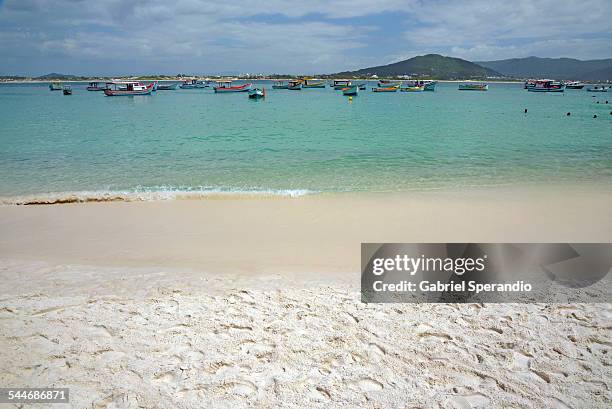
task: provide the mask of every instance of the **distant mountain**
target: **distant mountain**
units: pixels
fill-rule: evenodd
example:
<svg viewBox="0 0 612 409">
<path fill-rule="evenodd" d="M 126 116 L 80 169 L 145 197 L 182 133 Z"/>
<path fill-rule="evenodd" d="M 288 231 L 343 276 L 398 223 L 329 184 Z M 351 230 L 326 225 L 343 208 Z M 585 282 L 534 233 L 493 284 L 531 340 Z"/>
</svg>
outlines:
<svg viewBox="0 0 612 409">
<path fill-rule="evenodd" d="M 556 79 L 563 79 L 588 80 L 593 81 L 612 80 L 612 59 L 590 60 L 580 60 L 569 58 L 550 58 L 528 57 L 526 58 L 517 58 L 504 60 L 476 62 L 478 64 L 484 66 L 499 72 L 507 76 L 518 78 L 537 78 L 548 77 Z"/>
<path fill-rule="evenodd" d="M 426 54 L 428 55 L 419 56 L 391 64 L 361 69 L 356 71 L 348 71 L 335 74 L 333 76 L 369 76 L 376 75 L 380 77 L 392 77 L 396 76 L 407 75 L 440 79 L 463 79 L 493 77 L 501 77 L 502 75 L 496 71 L 459 58 L 448 57 L 437 54 Z"/>
<path fill-rule="evenodd" d="M 586 73 L 580 78 L 587 81 L 612 81 L 612 65 L 608 66 L 608 67 Z"/>
<path fill-rule="evenodd" d="M 56 73 L 51 73 L 37 77 L 33 78 L 36 80 L 73 80 L 81 78 L 83 77 L 81 77 L 73 75 L 62 74 Z"/>
</svg>

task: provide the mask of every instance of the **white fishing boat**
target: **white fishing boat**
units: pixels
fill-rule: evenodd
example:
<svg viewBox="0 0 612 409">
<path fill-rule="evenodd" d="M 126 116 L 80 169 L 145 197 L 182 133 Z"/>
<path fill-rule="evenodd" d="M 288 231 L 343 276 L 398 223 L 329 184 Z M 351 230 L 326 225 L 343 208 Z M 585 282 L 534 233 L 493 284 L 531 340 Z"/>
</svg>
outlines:
<svg viewBox="0 0 612 409">
<path fill-rule="evenodd" d="M 609 87 L 596 85 L 588 88 L 587 87 L 587 91 L 590 92 L 607 92 L 607 91 Z"/>
<path fill-rule="evenodd" d="M 566 89 L 580 89 L 584 88 L 585 84 L 579 81 L 568 81 L 570 82 L 566 82 L 565 85 Z"/>
<path fill-rule="evenodd" d="M 106 83 L 107 87 L 104 90 L 104 94 L 107 96 L 126 96 L 149 95 L 154 89 L 156 83 L 152 83 L 145 85 L 139 82 L 133 81 L 114 81 Z"/>
<path fill-rule="evenodd" d="M 348 87 L 352 85 L 352 81 L 347 79 L 339 79 L 333 81 L 333 88 L 336 90 L 341 90 Z"/>
</svg>

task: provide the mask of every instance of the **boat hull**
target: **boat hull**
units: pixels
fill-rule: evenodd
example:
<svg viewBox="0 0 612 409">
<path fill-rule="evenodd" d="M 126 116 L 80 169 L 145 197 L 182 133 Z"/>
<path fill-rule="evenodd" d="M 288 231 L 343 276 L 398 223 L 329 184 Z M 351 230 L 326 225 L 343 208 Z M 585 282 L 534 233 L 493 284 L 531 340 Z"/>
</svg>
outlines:
<svg viewBox="0 0 612 409">
<path fill-rule="evenodd" d="M 153 84 L 149 84 L 146 89 L 142 90 L 117 90 L 105 89 L 103 93 L 107 96 L 130 96 L 149 95 L 152 93 L 154 86 Z"/>
<path fill-rule="evenodd" d="M 355 86 L 347 87 L 346 87 L 342 89 L 343 95 L 348 96 L 353 96 L 358 94 L 358 86 L 354 85 Z"/>
<path fill-rule="evenodd" d="M 251 99 L 260 99 L 265 97 L 265 90 L 259 89 L 255 88 L 257 89 L 253 89 L 249 90 L 248 95 L 249 93 L 248 97 Z"/>
<path fill-rule="evenodd" d="M 203 89 L 207 87 L 203 84 L 194 85 L 196 84 L 183 84 L 179 86 L 182 89 Z"/>
<path fill-rule="evenodd" d="M 430 82 L 432 83 L 428 83 L 423 86 L 423 90 L 426 91 L 435 91 L 435 86 L 438 84 L 435 82 Z"/>
<path fill-rule="evenodd" d="M 372 91 L 375 92 L 398 92 L 396 91 L 400 88 L 398 87 L 381 87 L 377 88 L 373 88 Z"/>
<path fill-rule="evenodd" d="M 275 89 L 288 89 L 288 85 L 273 85 L 272 88 Z"/>
<path fill-rule="evenodd" d="M 487 91 L 488 89 L 488 85 L 482 86 L 461 85 L 460 85 L 458 89 L 464 91 Z"/>
<path fill-rule="evenodd" d="M 313 83 L 309 84 L 305 83 L 301 86 L 304 88 L 325 88 L 326 86 L 324 82 L 316 82 L 318 83 Z"/>
<path fill-rule="evenodd" d="M 174 83 L 176 84 L 164 85 L 166 84 L 158 84 L 157 89 L 158 90 L 176 90 L 178 85 L 178 84 Z"/>
<path fill-rule="evenodd" d="M 378 88 L 387 88 L 397 86 L 395 87 L 400 87 L 401 85 L 401 81 L 387 81 L 381 80 L 383 81 L 378 81 Z"/>
<path fill-rule="evenodd" d="M 422 92 L 424 91 L 424 87 L 407 87 L 405 88 L 400 88 L 400 91 L 405 92 Z"/>
<path fill-rule="evenodd" d="M 223 87 L 213 87 L 215 93 L 222 93 L 243 92 L 247 92 L 251 89 L 251 85 L 249 82 L 248 84 L 244 84 L 239 86 Z"/>
<path fill-rule="evenodd" d="M 583 89 L 584 87 L 584 85 L 566 85 L 566 89 Z"/>
<path fill-rule="evenodd" d="M 105 89 L 106 88 L 97 87 L 93 87 L 89 86 L 85 88 L 87 89 L 85 90 L 90 91 L 104 91 Z"/>
<path fill-rule="evenodd" d="M 564 88 L 540 88 L 534 87 L 532 88 L 528 88 L 527 91 L 530 92 L 564 92 Z"/>
</svg>

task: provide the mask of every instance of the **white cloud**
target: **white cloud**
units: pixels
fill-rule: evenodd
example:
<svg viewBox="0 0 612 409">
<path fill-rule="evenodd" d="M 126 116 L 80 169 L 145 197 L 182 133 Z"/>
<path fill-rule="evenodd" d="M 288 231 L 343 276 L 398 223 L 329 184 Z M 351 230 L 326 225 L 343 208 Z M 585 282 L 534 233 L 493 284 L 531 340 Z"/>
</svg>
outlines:
<svg viewBox="0 0 612 409">
<path fill-rule="evenodd" d="M 202 0 L 6 0 L 0 7 L 0 52 L 4 58 L 0 65 L 0 72 L 8 73 L 61 71 L 80 73 L 192 72 L 201 73 L 218 71 L 281 72 L 330 72 L 386 63 L 414 55 L 435 52 L 471 59 L 491 59 L 530 55 L 555 56 L 573 56 L 585 58 L 610 57 L 610 20 L 612 0 L 586 0 L 570 2 L 547 0 L 534 1 L 470 0 L 463 1 L 435 0 L 426 3 L 418 0 L 315 0 L 308 2 L 277 0 L 236 0 L 229 2 Z M 388 41 L 398 45 L 390 55 L 381 55 L 380 47 L 370 35 L 376 27 L 365 27 L 350 18 L 368 16 L 383 12 L 405 17 L 404 34 Z M 389 27 L 379 27 L 383 33 Z"/>
<path fill-rule="evenodd" d="M 612 0 L 587 0 L 568 2 L 560 2 L 556 0 L 517 0 L 513 1 L 493 0 L 485 1 L 467 0 L 462 2 L 450 1 L 439 1 L 432 5 L 429 12 L 418 17 L 419 24 L 409 28 L 403 33 L 409 48 L 419 52 L 435 50 L 446 52 L 459 57 L 470 59 L 497 59 L 532 55 L 545 56 L 570 56 L 586 58 L 596 58 L 599 53 L 604 51 L 603 43 L 612 41 L 612 19 Z M 612 56 L 612 48 L 608 45 L 607 53 L 604 58 Z"/>
</svg>

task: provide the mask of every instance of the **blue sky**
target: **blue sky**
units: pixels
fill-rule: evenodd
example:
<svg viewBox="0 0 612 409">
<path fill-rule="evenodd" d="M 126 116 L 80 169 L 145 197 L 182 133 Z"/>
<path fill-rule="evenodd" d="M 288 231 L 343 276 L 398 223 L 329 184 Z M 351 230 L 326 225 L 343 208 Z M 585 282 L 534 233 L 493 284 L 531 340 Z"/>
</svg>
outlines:
<svg viewBox="0 0 612 409">
<path fill-rule="evenodd" d="M 313 0 L 306 2 L 279 0 L 234 0 L 226 2 L 201 0 L 0 0 L 0 74 L 38 75 L 53 72 L 93 75 L 164 73 L 173 74 L 180 73 L 209 74 L 222 72 L 281 73 L 327 73 L 389 63 L 428 53 L 438 53 L 474 61 L 529 56 L 588 58 L 612 58 L 612 0 L 465 0 L 461 1 L 441 0 Z"/>
</svg>

